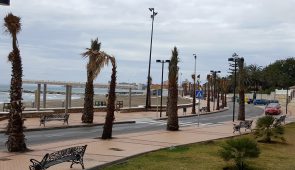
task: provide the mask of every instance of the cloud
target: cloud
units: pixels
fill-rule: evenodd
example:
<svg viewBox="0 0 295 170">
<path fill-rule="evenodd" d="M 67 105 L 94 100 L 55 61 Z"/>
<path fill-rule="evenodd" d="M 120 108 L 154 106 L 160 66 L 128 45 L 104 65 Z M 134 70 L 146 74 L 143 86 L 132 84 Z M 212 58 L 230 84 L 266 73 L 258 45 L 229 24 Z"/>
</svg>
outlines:
<svg viewBox="0 0 295 170">
<path fill-rule="evenodd" d="M 86 75 L 85 65 L 87 61 L 81 58 L 81 54 L 90 44 L 90 40 L 97 37 L 102 43 L 102 50 L 116 57 L 118 65 L 118 81 L 146 83 L 150 44 L 151 22 L 149 7 L 154 7 L 158 14 L 155 18 L 152 55 L 151 74 L 155 83 L 159 83 L 161 79 L 159 75 L 162 67 L 154 61 L 158 59 L 170 59 L 173 46 L 178 46 L 180 60 L 179 67 L 182 74 L 182 80 L 191 78 L 194 67 L 194 59 L 192 54 L 197 53 L 197 72 L 201 74 L 203 81 L 210 70 L 220 70 L 222 75 L 227 75 L 228 67 L 227 58 L 235 52 L 244 57 L 247 64 L 256 64 L 264 66 L 278 59 L 294 56 L 295 34 L 295 15 L 293 8 L 295 1 L 291 0 L 280 1 L 272 0 L 262 0 L 258 1 L 252 0 L 239 1 L 233 0 L 184 0 L 163 0 L 159 1 L 153 0 L 143 0 L 139 1 L 131 0 L 103 0 L 99 1 L 91 0 L 74 0 L 53 2 L 49 0 L 13 0 L 10 7 L 0 6 L 0 18 L 4 18 L 7 13 L 11 11 L 22 18 L 22 30 L 18 36 L 20 49 L 23 60 L 24 76 L 28 79 L 43 79 L 73 81 L 86 81 Z M 10 65 L 7 61 L 7 56 L 11 49 L 11 40 L 8 34 L 1 34 L 0 39 L 0 84 L 8 84 L 10 80 Z M 111 68 L 107 67 L 101 73 L 96 81 L 103 82 L 109 81 Z M 167 69 L 164 74 L 167 76 Z"/>
</svg>

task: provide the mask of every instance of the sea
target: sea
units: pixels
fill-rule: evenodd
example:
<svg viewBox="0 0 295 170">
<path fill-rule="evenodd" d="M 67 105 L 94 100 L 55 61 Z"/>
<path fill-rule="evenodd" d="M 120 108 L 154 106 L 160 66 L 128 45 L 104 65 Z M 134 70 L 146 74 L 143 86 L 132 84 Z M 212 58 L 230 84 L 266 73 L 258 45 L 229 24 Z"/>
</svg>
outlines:
<svg viewBox="0 0 295 170">
<path fill-rule="evenodd" d="M 63 100 L 65 99 L 65 95 L 66 87 L 61 85 L 47 85 L 47 90 L 46 99 L 49 100 Z M 23 84 L 23 91 L 22 98 L 23 96 L 23 101 L 34 101 L 35 99 L 35 95 L 34 93 L 37 89 L 37 85 L 25 84 Z M 8 102 L 10 101 L 9 92 L 10 86 L 8 85 L 0 85 L 0 103 Z M 72 90 L 72 99 L 78 99 L 84 96 L 84 93 L 85 89 L 83 88 L 77 88 L 73 87 Z M 94 88 L 94 93 L 104 95 L 108 93 L 108 89 L 106 88 Z M 116 92 L 123 95 L 129 93 L 129 89 L 116 89 Z M 133 95 L 134 94 L 142 94 L 144 90 L 132 90 Z M 43 90 L 43 86 L 41 86 L 41 93 Z M 41 99 L 42 101 L 42 97 L 41 95 Z"/>
</svg>

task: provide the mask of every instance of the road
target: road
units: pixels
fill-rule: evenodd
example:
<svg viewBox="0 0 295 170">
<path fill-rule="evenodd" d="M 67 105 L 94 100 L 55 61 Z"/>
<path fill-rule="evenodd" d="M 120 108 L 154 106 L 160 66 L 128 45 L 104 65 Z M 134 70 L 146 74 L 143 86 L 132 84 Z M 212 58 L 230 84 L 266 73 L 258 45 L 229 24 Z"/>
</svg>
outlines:
<svg viewBox="0 0 295 170">
<path fill-rule="evenodd" d="M 26 142 L 28 146 L 36 144 L 42 144 L 61 141 L 71 140 L 75 139 L 96 138 L 101 136 L 102 132 L 102 126 L 98 126 L 94 127 L 90 127 L 72 128 L 62 129 L 46 130 L 38 131 L 24 132 L 27 140 Z M 138 120 L 133 124 L 115 124 L 113 127 L 113 136 L 120 134 L 124 134 L 131 133 L 156 130 L 165 129 L 167 120 L 156 120 L 144 118 Z M 232 120 L 232 109 L 222 112 L 204 115 L 199 116 L 199 126 L 208 126 Z M 179 118 L 179 122 L 180 128 L 186 126 L 198 126 L 198 116 L 191 117 Z M 263 109 L 256 107 L 252 105 L 246 105 L 246 119 L 253 117 L 259 116 L 263 113 Z M 7 136 L 3 134 L 0 134 L 0 150 L 6 150 L 5 143 Z"/>
</svg>

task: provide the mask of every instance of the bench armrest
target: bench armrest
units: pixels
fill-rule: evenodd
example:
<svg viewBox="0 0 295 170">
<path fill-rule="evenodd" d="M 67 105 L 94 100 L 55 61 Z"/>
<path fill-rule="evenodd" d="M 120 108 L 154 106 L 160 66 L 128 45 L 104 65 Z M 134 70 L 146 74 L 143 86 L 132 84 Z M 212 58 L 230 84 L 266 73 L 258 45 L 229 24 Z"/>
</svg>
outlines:
<svg viewBox="0 0 295 170">
<path fill-rule="evenodd" d="M 32 165 L 29 166 L 29 169 L 32 170 L 42 170 L 41 162 L 38 161 L 34 159 L 30 159 L 30 162 L 32 162 Z"/>
</svg>

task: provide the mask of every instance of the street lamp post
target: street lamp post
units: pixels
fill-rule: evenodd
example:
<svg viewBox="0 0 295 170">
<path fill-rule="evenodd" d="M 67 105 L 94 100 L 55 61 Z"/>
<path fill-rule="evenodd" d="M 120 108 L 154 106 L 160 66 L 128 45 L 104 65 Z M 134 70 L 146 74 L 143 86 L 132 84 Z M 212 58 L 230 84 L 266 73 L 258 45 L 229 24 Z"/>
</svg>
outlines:
<svg viewBox="0 0 295 170">
<path fill-rule="evenodd" d="M 234 92 L 233 97 L 233 123 L 235 119 L 235 105 L 236 97 L 235 93 L 236 89 L 236 77 L 237 67 L 237 63 L 239 59 L 238 55 L 235 52 L 230 59 L 229 57 L 228 60 L 229 61 L 234 63 L 229 65 L 234 68 L 229 70 L 233 71 L 234 75 L 234 81 L 233 94 Z"/>
<path fill-rule="evenodd" d="M 164 63 L 168 63 L 171 61 L 169 60 L 156 60 L 157 63 L 162 63 L 162 68 L 161 83 L 161 93 L 160 108 L 160 117 L 162 117 L 162 105 L 163 91 L 163 75 L 164 69 L 163 71 L 164 65 Z"/>
<path fill-rule="evenodd" d="M 213 87 L 214 85 L 213 89 L 214 87 L 213 92 L 213 110 L 215 110 L 215 105 L 216 91 L 216 79 L 217 73 L 220 73 L 222 71 L 217 71 L 211 70 L 210 72 L 212 73 L 213 77 Z"/>
<path fill-rule="evenodd" d="M 150 80 L 150 76 L 151 60 L 152 47 L 153 33 L 153 28 L 154 18 L 157 14 L 158 13 L 154 11 L 154 8 L 149 8 L 149 9 L 152 13 L 151 17 L 152 19 L 152 24 L 151 35 L 150 46 L 149 61 L 148 74 L 147 81 L 147 85 L 146 100 L 146 109 L 150 108 L 150 103 L 151 105 L 149 98 L 150 100 L 150 84 L 151 84 Z"/>
<path fill-rule="evenodd" d="M 194 69 L 194 73 L 193 80 L 194 78 L 194 83 L 193 92 L 194 90 L 193 97 L 193 103 L 192 110 L 192 114 L 196 114 L 196 103 L 195 105 L 196 101 L 196 61 L 197 55 L 195 54 L 193 54 L 195 60 Z"/>
</svg>

